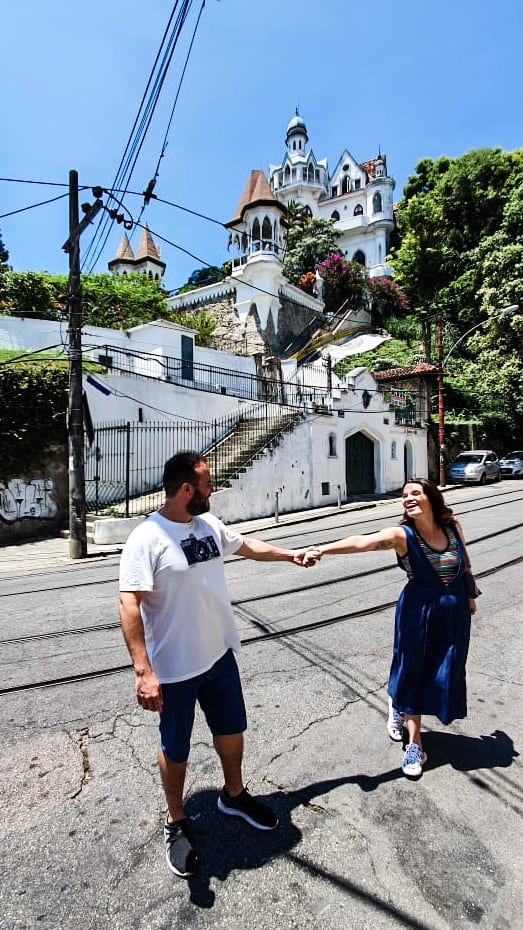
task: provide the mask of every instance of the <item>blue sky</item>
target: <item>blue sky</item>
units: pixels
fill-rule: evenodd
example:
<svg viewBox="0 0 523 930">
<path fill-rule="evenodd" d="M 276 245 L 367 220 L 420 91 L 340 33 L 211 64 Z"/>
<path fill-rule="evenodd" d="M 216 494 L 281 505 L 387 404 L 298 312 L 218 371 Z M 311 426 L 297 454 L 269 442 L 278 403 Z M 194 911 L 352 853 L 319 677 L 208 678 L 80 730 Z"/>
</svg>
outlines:
<svg viewBox="0 0 523 930">
<path fill-rule="evenodd" d="M 285 129 L 298 103 L 317 159 L 327 157 L 331 171 L 346 147 L 359 163 L 385 151 L 389 172 L 396 180 L 395 199 L 400 199 L 404 183 L 421 157 L 457 156 L 472 148 L 496 146 L 509 151 L 522 146 L 523 72 L 521 66 L 522 0 L 444 0 L 355 3 L 343 0 L 206 0 L 172 123 L 156 189 L 157 196 L 224 222 L 232 217 L 250 170 L 281 162 L 285 149 Z M 70 169 L 78 170 L 80 184 L 111 187 L 174 2 L 100 1 L 72 4 L 63 0 L 18 0 L 3 7 L 0 41 L 3 87 L 0 157 L 0 177 L 66 183 Z M 142 218 L 153 232 L 191 252 L 195 259 L 158 239 L 166 266 L 165 286 L 175 290 L 201 263 L 220 264 L 228 258 L 226 233 L 220 226 L 152 201 Z M 68 235 L 68 206 L 67 199 L 0 219 L 0 229 L 13 268 L 67 273 L 67 258 L 61 247 Z M 155 169 L 201 0 L 194 1 L 129 188 L 142 192 Z M 60 194 L 60 189 L 0 181 L 0 215 Z M 115 225 L 94 270 L 104 272 L 120 241 L 123 227 Z M 143 198 L 128 196 L 124 203 L 136 219 Z M 92 238 L 92 227 L 81 236 L 82 254 Z"/>
</svg>

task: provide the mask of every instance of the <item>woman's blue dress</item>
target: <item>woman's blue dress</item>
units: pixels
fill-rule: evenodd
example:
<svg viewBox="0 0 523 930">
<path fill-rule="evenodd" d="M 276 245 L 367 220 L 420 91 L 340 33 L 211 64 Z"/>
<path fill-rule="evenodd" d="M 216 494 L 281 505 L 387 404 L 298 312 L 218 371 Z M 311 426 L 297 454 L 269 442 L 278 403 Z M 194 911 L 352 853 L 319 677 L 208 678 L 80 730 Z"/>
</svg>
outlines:
<svg viewBox="0 0 523 930">
<path fill-rule="evenodd" d="M 443 582 L 424 553 L 413 529 L 406 525 L 408 556 L 412 576 L 401 593 L 396 608 L 394 644 L 388 691 L 396 708 L 403 713 L 435 715 L 444 725 L 467 715 L 465 670 L 470 634 L 471 615 L 463 578 L 466 559 L 459 535 L 451 524 L 444 529 L 456 538 L 459 557 L 457 573 L 449 584 Z"/>
</svg>

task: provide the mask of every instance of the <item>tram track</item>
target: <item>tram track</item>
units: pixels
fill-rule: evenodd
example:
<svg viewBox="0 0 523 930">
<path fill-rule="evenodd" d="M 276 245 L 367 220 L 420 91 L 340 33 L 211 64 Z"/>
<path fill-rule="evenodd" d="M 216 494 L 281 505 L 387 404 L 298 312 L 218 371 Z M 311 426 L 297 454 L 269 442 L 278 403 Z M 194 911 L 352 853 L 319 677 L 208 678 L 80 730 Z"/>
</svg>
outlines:
<svg viewBox="0 0 523 930">
<path fill-rule="evenodd" d="M 456 517 L 461 517 L 470 513 L 475 513 L 494 508 L 512 505 L 523 499 L 523 493 L 516 491 L 500 491 L 490 495 L 487 500 L 495 503 L 483 503 L 479 506 L 461 510 L 455 509 L 463 504 L 469 504 L 478 501 L 485 501 L 484 497 L 453 502 L 452 510 Z M 82 581 L 74 580 L 67 584 L 62 583 L 48 587 L 40 587 L 19 591 L 12 591 L 0 592 L 0 598 L 13 597 L 21 597 L 34 594 L 46 593 L 113 584 L 117 581 L 117 575 L 113 574 L 110 578 L 98 578 Z M 263 532 L 263 538 L 267 541 L 281 543 L 290 537 L 297 536 L 296 532 L 281 533 L 281 530 L 288 528 L 283 524 L 278 524 L 257 533 Z M 391 520 L 390 515 L 384 515 L 351 521 L 347 525 L 357 531 L 358 526 L 385 523 L 390 524 Z M 309 531 L 299 532 L 300 539 L 304 541 L 301 548 L 308 544 L 305 540 L 309 537 L 314 537 L 314 542 L 318 544 L 318 532 L 316 528 Z M 80 566 L 67 567 L 67 574 L 72 574 L 89 567 L 88 563 L 82 562 Z M 0 581 L 19 582 L 20 576 L 3 576 Z M 294 527 L 310 523 L 310 518 L 306 517 L 302 520 L 290 525 Z M 467 539 L 467 545 L 471 546 L 489 536 L 476 539 Z M 226 563 L 235 560 L 236 556 L 231 556 L 226 559 Z M 338 514 L 345 514 L 349 515 L 353 512 L 340 510 Z M 112 564 L 104 562 L 102 566 L 111 568 Z M 50 572 L 35 573 L 48 577 Z M 326 519 L 337 514 L 330 515 L 314 519 Z M 500 501 L 499 497 L 503 498 L 510 497 L 508 501 Z M 64 578 L 64 572 L 60 569 L 60 578 Z M 116 559 L 120 557 L 115 555 L 110 558 Z M 266 535 L 268 531 L 272 531 L 272 535 Z"/>
<path fill-rule="evenodd" d="M 274 629 L 264 622 L 249 615 L 248 622 L 260 631 L 255 635 L 242 637 L 241 642 L 242 647 L 251 646 L 273 640 L 293 637 L 349 621 L 359 620 L 394 608 L 396 603 L 395 599 L 353 611 L 331 615 L 320 620 L 303 623 L 290 627 Z M 107 668 L 93 670 L 77 674 L 15 685 L 0 689 L 0 695 L 4 695 L 54 687 L 59 687 L 84 682 L 127 672 L 132 668 L 131 662 Z M 37 634 L 13 640 L 0 641 L 0 645 L 21 643 L 36 639 L 48 638 L 61 635 L 74 635 L 113 630 L 120 626 L 117 622 L 94 627 L 44 634 Z M 523 563 L 523 555 L 495 565 L 476 574 L 477 579 L 484 578 Z M 383 566 L 376 571 L 386 571 L 396 566 Z M 369 575 L 375 574 L 376 570 L 363 573 Z M 335 583 L 340 583 L 338 577 Z"/>
</svg>

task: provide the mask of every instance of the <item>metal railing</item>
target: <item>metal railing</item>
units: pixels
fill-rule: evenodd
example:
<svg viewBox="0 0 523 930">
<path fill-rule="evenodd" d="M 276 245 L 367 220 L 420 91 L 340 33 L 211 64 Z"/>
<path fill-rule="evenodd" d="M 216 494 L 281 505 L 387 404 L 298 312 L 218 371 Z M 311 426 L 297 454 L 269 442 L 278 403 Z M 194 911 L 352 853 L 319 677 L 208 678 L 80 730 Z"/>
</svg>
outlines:
<svg viewBox="0 0 523 930">
<path fill-rule="evenodd" d="M 197 390 L 231 396 L 248 400 L 274 403 L 302 409 L 304 401 L 320 403 L 328 391 L 328 383 L 325 369 L 320 365 L 303 366 L 287 380 L 275 374 L 271 377 L 228 369 L 179 358 L 132 351 L 105 344 L 91 351 L 91 357 L 112 372 L 160 380 Z"/>
<path fill-rule="evenodd" d="M 208 460 L 215 489 L 227 486 L 231 479 L 273 444 L 284 431 L 290 428 L 300 415 L 292 408 L 285 409 L 273 404 L 260 404 L 238 413 L 208 422 L 200 421 L 165 423 L 150 422 L 142 423 L 118 422 L 97 426 L 94 431 L 94 442 L 85 449 L 85 481 L 87 506 L 90 511 L 98 514 L 104 511 L 125 516 L 150 513 L 159 507 L 163 500 L 162 476 L 165 462 L 177 452 L 190 450 L 204 454 Z"/>
</svg>

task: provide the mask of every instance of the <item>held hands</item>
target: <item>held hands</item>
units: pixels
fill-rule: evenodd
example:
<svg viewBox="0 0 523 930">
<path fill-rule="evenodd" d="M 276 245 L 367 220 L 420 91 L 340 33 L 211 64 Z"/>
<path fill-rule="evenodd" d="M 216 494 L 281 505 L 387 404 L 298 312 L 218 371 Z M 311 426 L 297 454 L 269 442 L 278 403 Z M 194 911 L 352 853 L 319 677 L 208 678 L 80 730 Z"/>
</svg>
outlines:
<svg viewBox="0 0 523 930">
<path fill-rule="evenodd" d="M 310 546 L 305 549 L 296 551 L 293 560 L 294 564 L 298 565 L 305 568 L 313 567 L 321 558 L 321 552 L 316 546 Z"/>
</svg>

